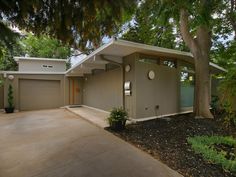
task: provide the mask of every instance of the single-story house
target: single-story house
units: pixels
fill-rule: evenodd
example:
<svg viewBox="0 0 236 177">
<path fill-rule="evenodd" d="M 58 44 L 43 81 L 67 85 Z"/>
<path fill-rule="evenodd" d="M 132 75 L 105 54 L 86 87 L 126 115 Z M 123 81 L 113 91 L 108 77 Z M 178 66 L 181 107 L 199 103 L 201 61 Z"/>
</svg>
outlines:
<svg viewBox="0 0 236 177">
<path fill-rule="evenodd" d="M 19 57 L 15 57 L 19 65 L 19 71 L 4 71 L 0 72 L 0 76 L 5 80 L 4 88 L 0 88 L 0 109 L 7 105 L 7 91 L 9 83 L 13 84 L 14 92 L 14 100 L 15 108 L 20 111 L 29 110 L 56 108 L 67 105 L 84 105 L 93 108 L 108 111 L 115 107 L 124 107 L 128 112 L 130 117 L 134 119 L 148 119 L 160 116 L 177 114 L 192 110 L 193 103 L 194 81 L 194 60 L 191 53 L 142 44 L 117 39 L 113 39 L 108 43 L 100 47 L 67 71 L 65 68 L 65 60 L 39 58 Z M 212 74 L 223 72 L 226 70 L 210 62 L 210 70 Z M 216 82 L 212 78 L 211 87 L 212 95 L 216 92 Z"/>
</svg>

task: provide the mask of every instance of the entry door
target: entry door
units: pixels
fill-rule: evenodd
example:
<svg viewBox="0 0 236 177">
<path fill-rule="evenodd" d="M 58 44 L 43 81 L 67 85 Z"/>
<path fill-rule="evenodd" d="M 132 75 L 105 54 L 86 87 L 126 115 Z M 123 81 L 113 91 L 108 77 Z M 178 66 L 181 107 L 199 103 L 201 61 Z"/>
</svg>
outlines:
<svg viewBox="0 0 236 177">
<path fill-rule="evenodd" d="M 69 78 L 69 104 L 72 105 L 78 105 L 82 104 L 82 96 L 81 83 L 79 79 L 77 78 Z"/>
</svg>

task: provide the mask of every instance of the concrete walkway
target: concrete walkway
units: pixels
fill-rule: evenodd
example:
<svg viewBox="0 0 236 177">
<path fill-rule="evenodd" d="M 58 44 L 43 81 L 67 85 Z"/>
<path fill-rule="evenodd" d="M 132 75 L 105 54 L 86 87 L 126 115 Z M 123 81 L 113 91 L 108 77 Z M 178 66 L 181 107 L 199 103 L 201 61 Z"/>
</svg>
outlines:
<svg viewBox="0 0 236 177">
<path fill-rule="evenodd" d="M 108 122 L 107 121 L 107 117 L 109 117 L 109 112 L 102 111 L 93 109 L 88 107 L 82 106 L 78 107 L 66 107 L 69 111 L 74 113 L 79 116 L 94 124 L 99 127 L 104 128 L 109 126 Z"/>
<path fill-rule="evenodd" d="M 50 110 L 25 112 L 10 114 L 4 114 L 0 113 L 0 177 L 147 177 L 169 177 L 174 176 L 179 177 L 180 175 L 166 166 L 145 153 L 102 129 L 95 126 L 87 122 L 64 109 Z"/>
</svg>

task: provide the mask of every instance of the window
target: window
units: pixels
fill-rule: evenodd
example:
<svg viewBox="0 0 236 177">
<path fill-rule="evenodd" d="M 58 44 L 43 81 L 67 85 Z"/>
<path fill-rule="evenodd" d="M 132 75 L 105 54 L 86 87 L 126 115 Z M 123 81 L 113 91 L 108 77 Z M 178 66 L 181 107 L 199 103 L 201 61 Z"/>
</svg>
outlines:
<svg viewBox="0 0 236 177">
<path fill-rule="evenodd" d="M 176 62 L 172 60 L 163 60 L 162 63 L 162 65 L 167 66 L 171 68 L 177 68 Z"/>
<path fill-rule="evenodd" d="M 144 57 L 146 58 L 143 57 L 139 59 L 139 62 L 147 63 L 152 64 L 159 64 L 159 59 L 148 58 Z"/>
</svg>

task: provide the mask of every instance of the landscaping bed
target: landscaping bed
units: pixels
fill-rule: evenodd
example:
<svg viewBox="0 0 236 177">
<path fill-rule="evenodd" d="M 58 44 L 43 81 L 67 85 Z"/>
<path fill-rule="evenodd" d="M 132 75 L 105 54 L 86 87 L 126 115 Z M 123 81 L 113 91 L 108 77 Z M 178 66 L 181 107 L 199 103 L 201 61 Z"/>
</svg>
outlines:
<svg viewBox="0 0 236 177">
<path fill-rule="evenodd" d="M 110 131 L 116 135 L 129 142 L 141 149 L 145 151 L 154 157 L 160 160 L 166 164 L 171 168 L 179 172 L 184 176 L 190 177 L 197 177 L 201 176 L 208 177 L 213 177 L 228 176 L 226 177 L 236 176 L 236 173 L 230 172 L 223 169 L 221 165 L 218 165 L 204 159 L 202 155 L 195 153 L 191 146 L 187 141 L 187 138 L 197 136 L 235 136 L 236 131 L 232 129 L 226 129 L 221 121 L 205 119 L 194 119 L 192 114 L 188 114 L 183 115 L 175 116 L 163 119 L 159 119 L 128 125 L 124 131 L 116 132 L 113 131 L 108 128 L 108 131 Z M 217 151 L 228 149 L 231 151 L 235 151 L 228 147 L 225 147 L 220 144 L 214 146 Z"/>
</svg>

